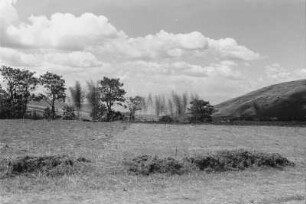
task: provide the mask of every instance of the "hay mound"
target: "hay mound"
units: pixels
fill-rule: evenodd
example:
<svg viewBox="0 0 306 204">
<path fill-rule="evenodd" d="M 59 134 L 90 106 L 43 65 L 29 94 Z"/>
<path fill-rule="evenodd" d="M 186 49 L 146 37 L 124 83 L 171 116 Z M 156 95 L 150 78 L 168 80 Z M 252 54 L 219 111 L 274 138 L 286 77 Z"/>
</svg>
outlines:
<svg viewBox="0 0 306 204">
<path fill-rule="evenodd" d="M 250 167 L 266 167 L 279 168 L 287 166 L 294 166 L 294 163 L 289 161 L 287 158 L 283 157 L 279 154 L 273 153 L 267 153 L 251 151 L 244 150 L 240 149 L 242 150 L 220 151 L 214 154 L 194 157 L 186 158 L 186 160 L 196 165 L 200 170 L 215 171 L 243 170 Z"/>
<path fill-rule="evenodd" d="M 89 162 L 91 161 L 81 157 L 76 159 L 69 157 L 66 155 L 58 155 L 54 156 L 27 156 L 21 157 L 14 159 L 5 159 L 0 162 L 1 166 L 0 171 L 7 177 L 20 175 L 39 174 L 47 176 L 58 176 L 69 175 L 81 172 L 82 168 L 81 163 L 85 162 Z"/>
<path fill-rule="evenodd" d="M 136 157 L 129 162 L 127 162 L 129 172 L 139 175 L 148 175 L 156 173 L 179 174 L 179 175 L 190 171 L 199 170 L 209 172 L 219 172 L 226 171 L 245 170 L 246 168 L 257 167 L 263 167 L 280 168 L 288 166 L 294 166 L 294 163 L 283 157 L 279 154 L 271 153 L 266 153 L 251 151 L 244 150 L 230 150 L 220 151 L 213 154 L 195 156 L 193 157 L 187 157 L 180 160 L 175 159 L 170 157 L 164 158 L 159 158 L 155 156 L 144 155 Z"/>
<path fill-rule="evenodd" d="M 169 157 L 161 159 L 156 156 L 153 157 L 148 155 L 143 155 L 132 159 L 132 161 L 131 162 L 127 162 L 128 167 L 128 171 L 135 174 L 145 175 L 149 175 L 155 173 L 160 173 L 177 174 L 181 174 L 185 172 L 186 170 L 184 167 L 184 163 L 173 158 Z"/>
</svg>

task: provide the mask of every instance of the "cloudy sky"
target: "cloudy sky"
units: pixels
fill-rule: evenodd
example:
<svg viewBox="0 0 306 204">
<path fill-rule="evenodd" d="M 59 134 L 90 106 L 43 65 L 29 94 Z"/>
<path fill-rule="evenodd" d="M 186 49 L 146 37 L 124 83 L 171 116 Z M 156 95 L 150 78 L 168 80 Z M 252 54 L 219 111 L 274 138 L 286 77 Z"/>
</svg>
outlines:
<svg viewBox="0 0 306 204">
<path fill-rule="evenodd" d="M 274 83 L 306 78 L 305 59 L 305 0 L 141 0 L 4 0 L 0 0 L 0 64 L 29 69 L 39 74 L 49 71 L 62 75 L 70 87 L 77 79 L 85 84 L 86 80 L 98 80 L 104 76 L 120 78 L 124 83 L 129 95 L 146 95 L 150 92 L 154 94 L 170 93 L 172 91 L 197 93 L 207 100 L 216 103 Z"/>
</svg>

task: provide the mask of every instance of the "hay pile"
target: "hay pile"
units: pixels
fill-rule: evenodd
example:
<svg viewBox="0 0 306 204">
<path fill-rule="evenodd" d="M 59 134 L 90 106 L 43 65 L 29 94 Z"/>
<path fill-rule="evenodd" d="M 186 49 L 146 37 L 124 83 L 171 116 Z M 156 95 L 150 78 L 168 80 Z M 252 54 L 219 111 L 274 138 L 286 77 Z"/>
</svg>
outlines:
<svg viewBox="0 0 306 204">
<path fill-rule="evenodd" d="M 131 162 L 127 162 L 129 172 L 133 172 L 135 174 L 145 175 L 149 175 L 153 173 L 161 173 L 178 174 L 182 174 L 187 171 L 186 166 L 183 161 L 179 161 L 175 159 L 170 157 L 161 159 L 156 156 L 144 155 L 132 159 L 132 161 Z"/>
<path fill-rule="evenodd" d="M 189 162 L 196 165 L 200 170 L 213 171 L 218 171 L 243 170 L 252 167 L 264 167 L 281 168 L 287 166 L 292 166 L 295 164 L 279 154 L 273 153 L 266 153 L 253 151 L 249 151 L 241 149 L 240 150 L 222 151 L 217 152 L 213 154 L 192 157 L 186 158 Z"/>
<path fill-rule="evenodd" d="M 192 171 L 198 170 L 208 172 L 218 172 L 227 171 L 244 170 L 248 168 L 266 167 L 275 168 L 280 168 L 288 166 L 294 166 L 294 163 L 279 154 L 271 153 L 266 153 L 253 151 L 241 150 L 229 150 L 221 151 L 211 154 L 186 157 L 180 160 L 169 157 L 165 158 L 159 158 L 156 156 L 143 155 L 138 157 L 133 158 L 130 162 L 126 162 L 128 172 L 139 175 L 148 175 L 156 173 L 177 174 L 181 174 Z"/>
<path fill-rule="evenodd" d="M 57 176 L 70 175 L 74 174 L 79 173 L 84 169 L 84 165 L 81 164 L 85 162 L 91 162 L 87 159 L 82 157 L 77 158 L 77 159 L 69 157 L 66 155 L 56 155 L 54 156 L 27 156 L 21 157 L 14 159 L 4 159 L 0 161 L 0 172 L 2 175 L 2 177 L 10 177 L 20 175 L 38 175 L 38 174 L 46 176 Z"/>
</svg>

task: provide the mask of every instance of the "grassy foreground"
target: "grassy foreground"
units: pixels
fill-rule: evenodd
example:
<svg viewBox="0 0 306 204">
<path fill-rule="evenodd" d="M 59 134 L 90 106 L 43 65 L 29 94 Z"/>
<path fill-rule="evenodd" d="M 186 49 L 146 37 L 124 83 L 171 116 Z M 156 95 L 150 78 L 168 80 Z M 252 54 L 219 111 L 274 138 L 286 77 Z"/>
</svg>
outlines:
<svg viewBox="0 0 306 204">
<path fill-rule="evenodd" d="M 72 121 L 62 121 L 0 120 L 0 159 L 28 155 L 43 156 L 63 154 L 76 158 L 84 157 L 90 160 L 85 173 L 58 177 L 48 177 L 43 175 L 27 176 L 20 176 L 0 179 L 0 203 L 122 203 L 268 203 L 305 203 L 306 133 L 306 127 L 241 126 L 201 125 L 131 124 L 118 122 L 112 123 L 91 123 Z M 240 149 L 246 149 L 267 152 L 279 153 L 295 163 L 296 167 L 289 167 L 282 169 L 250 169 L 243 171 L 233 171 L 217 173 L 194 172 L 182 175 L 171 175 L 155 174 L 150 176 L 132 175 L 127 172 L 123 162 L 140 155 L 155 155 L 161 157 L 171 156 L 178 159 L 188 156 L 207 153 L 212 151 Z"/>
</svg>

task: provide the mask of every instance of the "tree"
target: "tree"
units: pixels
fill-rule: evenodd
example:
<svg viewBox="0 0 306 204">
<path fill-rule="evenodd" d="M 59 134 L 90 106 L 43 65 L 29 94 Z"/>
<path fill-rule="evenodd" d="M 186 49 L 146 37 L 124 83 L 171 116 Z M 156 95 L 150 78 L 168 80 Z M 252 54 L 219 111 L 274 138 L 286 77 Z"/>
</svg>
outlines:
<svg viewBox="0 0 306 204">
<path fill-rule="evenodd" d="M 123 83 L 120 83 L 119 79 L 113 79 L 106 77 L 104 77 L 102 81 L 101 79 L 98 84 L 98 88 L 101 102 L 104 103 L 105 103 L 107 110 L 107 116 L 106 120 L 108 121 L 112 120 L 113 111 L 112 108 L 115 104 L 120 105 L 125 101 L 124 94 L 125 96 L 126 92 L 123 88 L 120 87 L 123 87 Z"/>
<path fill-rule="evenodd" d="M 190 102 L 191 106 L 190 109 L 191 115 L 190 122 L 208 122 L 212 120 L 212 114 L 214 110 L 214 107 L 207 101 L 202 100 L 198 99 L 194 99 Z"/>
<path fill-rule="evenodd" d="M 154 99 L 155 104 L 154 102 L 155 113 L 158 118 L 160 114 L 164 112 L 166 112 L 166 101 L 164 96 L 156 95 Z"/>
<path fill-rule="evenodd" d="M 87 99 L 90 104 L 91 108 L 90 117 L 91 115 L 92 120 L 97 121 L 102 121 L 104 116 L 107 112 L 106 106 L 105 105 L 100 103 L 100 100 L 98 86 L 93 83 L 95 82 L 91 81 L 89 82 L 87 82 L 88 90 L 88 92 L 86 96 Z"/>
<path fill-rule="evenodd" d="M 173 103 L 171 99 L 168 99 L 168 109 L 171 116 L 175 115 L 174 114 L 174 110 Z"/>
<path fill-rule="evenodd" d="M 75 85 L 75 87 L 71 87 L 70 90 L 71 95 L 74 107 L 76 108 L 77 112 L 77 116 L 79 119 L 80 115 L 80 111 L 82 107 L 82 104 L 84 100 L 84 92 L 83 94 L 82 89 L 79 81 L 77 81 Z"/>
<path fill-rule="evenodd" d="M 172 92 L 172 98 L 173 104 L 175 108 L 177 118 L 178 117 L 179 117 L 185 114 L 187 108 L 188 102 L 188 97 L 187 93 L 182 93 L 184 94 L 180 95 L 174 92 Z"/>
<path fill-rule="evenodd" d="M 0 118 L 3 119 L 8 118 L 10 112 L 9 111 L 9 106 L 8 102 L 7 98 L 8 100 L 8 95 L 4 89 L 3 91 L 1 84 L 0 85 Z"/>
<path fill-rule="evenodd" d="M 7 117 L 14 118 L 20 118 L 25 116 L 27 105 L 32 96 L 31 97 L 31 92 L 34 91 L 38 82 L 38 78 L 34 77 L 35 72 L 31 72 L 28 70 L 22 69 L 24 70 L 14 68 L 7 66 L 3 66 L 0 70 L 7 87 L 7 103 L 9 111 L 9 116 Z"/>
<path fill-rule="evenodd" d="M 134 96 L 136 97 L 131 97 L 127 98 L 127 106 L 130 112 L 130 114 L 129 119 L 131 120 L 135 120 L 135 115 L 136 111 L 141 110 L 145 107 L 145 101 L 144 97 L 138 96 Z"/>
<path fill-rule="evenodd" d="M 65 91 L 66 90 L 65 85 L 65 80 L 60 76 L 59 75 L 48 72 L 45 74 L 40 76 L 39 81 L 40 79 L 40 82 L 46 90 L 46 94 L 41 96 L 48 102 L 51 107 L 51 118 L 54 119 L 55 119 L 55 101 L 65 101 L 66 96 Z"/>
</svg>

